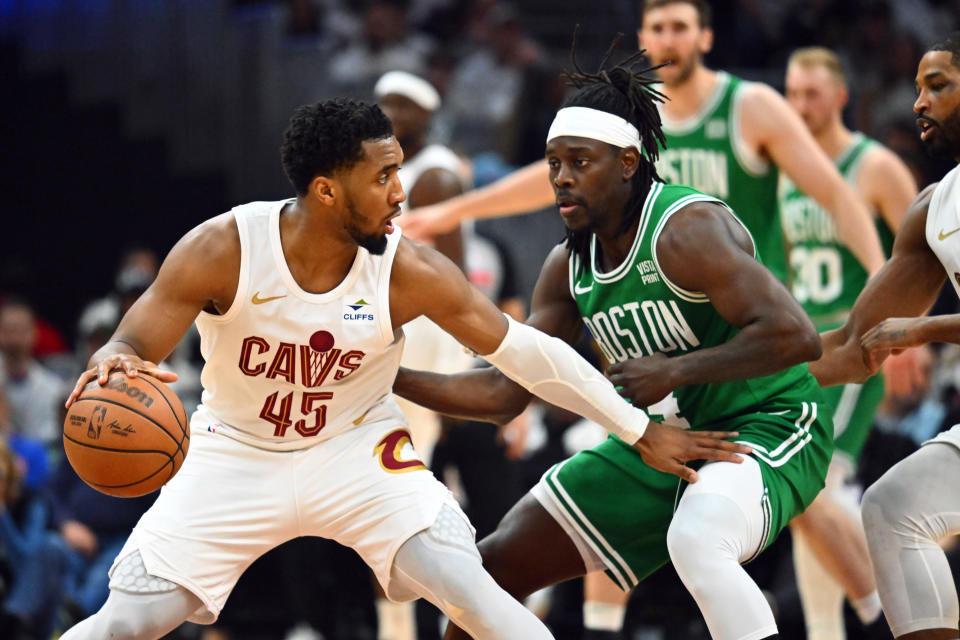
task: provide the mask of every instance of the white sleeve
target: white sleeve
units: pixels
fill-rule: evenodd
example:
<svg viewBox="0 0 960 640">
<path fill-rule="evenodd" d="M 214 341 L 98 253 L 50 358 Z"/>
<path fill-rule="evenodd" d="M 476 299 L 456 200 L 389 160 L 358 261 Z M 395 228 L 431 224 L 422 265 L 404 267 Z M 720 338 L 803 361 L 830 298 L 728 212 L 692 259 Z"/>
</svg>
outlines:
<svg viewBox="0 0 960 640">
<path fill-rule="evenodd" d="M 628 443 L 633 444 L 642 437 L 649 422 L 648 416 L 621 397 L 611 383 L 566 343 L 507 317 L 509 324 L 507 333 L 496 351 L 483 357 L 505 375 L 534 394 L 553 404 L 565 408 L 599 424 Z"/>
</svg>

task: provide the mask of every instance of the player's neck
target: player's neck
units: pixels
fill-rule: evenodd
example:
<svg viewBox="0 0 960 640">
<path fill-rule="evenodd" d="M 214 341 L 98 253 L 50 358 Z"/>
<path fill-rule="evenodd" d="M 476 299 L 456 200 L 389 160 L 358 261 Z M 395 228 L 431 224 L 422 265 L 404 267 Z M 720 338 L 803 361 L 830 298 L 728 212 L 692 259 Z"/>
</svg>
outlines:
<svg viewBox="0 0 960 640">
<path fill-rule="evenodd" d="M 323 293 L 334 289 L 343 279 L 349 271 L 357 254 L 358 245 L 337 221 L 340 217 L 330 212 L 313 211 L 298 199 L 296 203 L 287 207 L 280 218 L 280 237 L 283 254 L 291 274 L 301 288 L 310 293 Z M 316 249 L 322 245 L 322 252 Z"/>
<path fill-rule="evenodd" d="M 699 64 L 684 82 L 668 86 L 664 85 L 662 90 L 669 100 L 663 105 L 664 111 L 671 120 L 682 120 L 696 115 L 703 107 L 715 90 L 718 79 L 718 73 Z"/>
<path fill-rule="evenodd" d="M 614 269 L 624 262 L 634 243 L 638 221 L 633 224 L 626 232 L 618 232 L 620 220 L 610 221 L 609 228 L 598 229 L 594 231 L 601 251 L 600 262 L 601 269 L 606 272 Z"/>
<path fill-rule="evenodd" d="M 852 140 L 853 135 L 851 131 L 846 128 L 839 119 L 832 122 L 814 136 L 817 143 L 830 159 L 835 161 L 849 146 Z"/>
</svg>

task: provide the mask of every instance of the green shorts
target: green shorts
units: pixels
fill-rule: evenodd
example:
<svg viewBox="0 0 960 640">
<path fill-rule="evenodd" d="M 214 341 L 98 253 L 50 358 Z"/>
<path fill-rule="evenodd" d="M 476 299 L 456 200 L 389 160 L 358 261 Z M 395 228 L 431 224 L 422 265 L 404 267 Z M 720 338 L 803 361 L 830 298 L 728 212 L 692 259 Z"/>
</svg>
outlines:
<svg viewBox="0 0 960 640">
<path fill-rule="evenodd" d="M 875 413 L 884 396 L 884 381 L 882 375 L 875 375 L 862 384 L 851 384 L 823 388 L 824 402 L 831 409 L 834 425 L 835 454 L 844 455 L 854 466 L 858 461 L 872 425 Z"/>
<path fill-rule="evenodd" d="M 658 471 L 646 465 L 635 448 L 612 436 L 596 447 L 583 451 L 546 471 L 534 493 L 546 492 L 559 513 L 551 512 L 567 521 L 565 530 L 573 530 L 601 556 L 609 576 L 624 590 L 630 589 L 668 561 L 667 532 L 677 504 L 686 484 L 676 476 Z M 832 452 L 832 427 L 828 416 L 812 414 L 809 421 L 802 421 L 799 407 L 794 413 L 755 413 L 738 417 L 736 425 L 725 421 L 723 428 L 739 431 L 738 441 L 764 440 L 758 436 L 774 424 L 781 430 L 786 419 L 790 425 L 803 425 L 793 443 L 783 443 L 784 451 L 791 450 L 792 454 L 771 457 L 775 449 L 755 456 L 759 462 L 768 504 L 763 505 L 768 526 L 761 548 L 767 547 L 793 517 L 804 510 L 822 488 Z"/>
</svg>

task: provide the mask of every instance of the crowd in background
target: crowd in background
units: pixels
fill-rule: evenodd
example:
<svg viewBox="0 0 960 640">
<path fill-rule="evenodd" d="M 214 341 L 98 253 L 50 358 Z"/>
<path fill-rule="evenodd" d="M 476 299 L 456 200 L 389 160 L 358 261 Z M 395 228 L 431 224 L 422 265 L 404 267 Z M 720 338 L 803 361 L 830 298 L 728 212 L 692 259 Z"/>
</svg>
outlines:
<svg viewBox="0 0 960 640">
<path fill-rule="evenodd" d="M 71 623 L 96 611 L 107 596 L 107 571 L 124 538 L 155 496 L 124 500 L 103 496 L 80 481 L 64 458 L 60 438 L 64 399 L 89 355 L 109 338 L 123 313 L 154 279 L 161 259 L 153 246 L 130 246 L 118 255 L 114 281 L 98 283 L 88 293 L 89 305 L 69 311 L 74 323 L 55 327 L 38 310 L 43 304 L 5 277 L 0 306 L 0 637 L 46 640 Z M 296 79 L 302 96 L 312 100 L 341 94 L 371 99 L 374 83 L 384 72 L 401 68 L 429 79 L 444 100 L 433 120 L 432 140 L 453 147 L 470 169 L 475 184 L 482 185 L 542 155 L 546 129 L 565 92 L 558 75 L 567 60 L 574 21 L 582 3 L 532 0 L 513 5 L 495 0 L 233 0 L 230 19 L 243 20 L 266 11 L 283 17 L 285 49 L 310 62 L 311 75 Z M 716 39 L 707 64 L 781 87 L 787 55 L 797 47 L 818 44 L 837 50 L 846 65 L 852 100 L 846 115 L 849 124 L 888 145 L 907 163 L 921 186 L 940 178 L 946 167 L 927 158 L 921 148 L 911 112 L 916 64 L 928 40 L 958 26 L 960 0 L 715 0 Z M 376 638 L 372 585 L 357 556 L 331 543 L 298 540 L 278 549 L 253 566 L 237 588 L 215 632 L 185 625 L 179 637 L 281 638 L 293 629 L 310 628 L 328 638 Z M 591 426 L 551 407 L 535 406 L 518 437 L 488 425 L 448 423 L 445 427 L 468 435 L 437 446 L 432 467 L 457 490 L 481 538 L 547 467 L 594 437 Z M 927 364 L 925 378 L 889 391 L 864 455 L 860 481 L 867 484 L 926 439 L 960 420 L 960 348 L 936 346 L 923 351 Z M 691 600 L 665 571 L 638 588 L 627 621 L 634 638 L 676 638 L 676 619 L 684 620 L 683 638 L 707 637 Z M 545 229 L 518 242 L 515 221 L 492 221 L 477 225 L 499 244 L 511 297 L 526 298 L 548 245 L 561 237 L 557 220 L 547 214 L 528 218 L 526 230 Z M 752 570 L 777 604 L 783 638 L 803 637 L 787 551 L 767 554 Z M 605 19 L 584 34 L 584 47 L 598 56 L 617 29 L 627 33 L 619 52 L 630 53 L 638 9 L 634 0 L 607 0 L 597 12 Z M 181 375 L 174 387 L 189 412 L 200 400 L 200 360 L 196 332 L 187 336 L 165 365 Z M 575 587 L 556 589 L 545 612 L 558 638 L 579 638 Z M 437 638 L 438 618 L 424 611 L 420 638 Z M 948 290 L 933 313 L 956 313 L 956 298 Z"/>
</svg>

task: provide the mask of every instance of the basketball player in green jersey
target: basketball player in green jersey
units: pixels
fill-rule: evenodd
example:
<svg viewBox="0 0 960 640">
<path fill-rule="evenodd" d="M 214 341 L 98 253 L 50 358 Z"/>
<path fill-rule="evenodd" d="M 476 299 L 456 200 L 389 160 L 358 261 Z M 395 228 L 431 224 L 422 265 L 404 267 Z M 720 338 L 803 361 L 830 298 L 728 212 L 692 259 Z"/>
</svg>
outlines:
<svg viewBox="0 0 960 640">
<path fill-rule="evenodd" d="M 480 543 L 485 566 L 504 588 L 519 598 L 555 582 L 603 570 L 625 591 L 670 560 L 698 604 L 712 636 L 720 640 L 778 637 L 770 604 L 740 565 L 759 554 L 790 519 L 805 508 L 822 488 L 832 450 L 832 424 L 820 410 L 820 390 L 804 363 L 820 351 L 812 323 L 783 285 L 759 261 L 753 236 L 725 203 L 687 187 L 662 185 L 652 164 L 661 134 L 650 82 L 618 66 L 599 75 L 573 74 L 578 91 L 566 101 L 549 130 L 546 153 L 556 204 L 567 228 L 567 240 L 549 254 L 534 292 L 529 323 L 554 336 L 573 342 L 585 325 L 611 365 L 607 375 L 636 406 L 645 406 L 654 421 L 700 431 L 716 423 L 730 426 L 753 451 L 739 462 L 704 463 L 696 483 L 688 487 L 647 466 L 619 439 L 610 439 L 550 469 L 537 486 L 506 514 L 497 531 Z M 522 410 L 531 396 L 521 387 L 490 369 L 447 375 L 401 370 L 394 387 L 396 392 L 433 410 L 474 418 L 501 420 Z M 447 638 L 466 637 L 457 629 L 448 629 Z"/>
<path fill-rule="evenodd" d="M 666 144 L 658 163 L 659 174 L 668 182 L 688 185 L 728 202 L 756 239 L 763 261 L 780 280 L 787 281 L 787 257 L 777 210 L 777 180 L 781 171 L 825 208 L 834 221 L 838 235 L 868 273 L 881 266 L 884 257 L 871 215 L 781 96 L 765 85 L 745 82 L 729 74 L 706 69 L 701 59 L 713 45 L 710 5 L 703 0 L 649 0 L 643 5 L 639 42 L 655 65 L 666 64 L 656 71 L 663 82 L 662 90 L 669 100 L 661 107 Z M 462 219 L 500 216 L 545 207 L 554 199 L 544 163 L 534 163 L 486 187 L 417 211 L 417 217 L 401 217 L 399 223 L 408 237 L 423 238 L 455 228 Z M 592 575 L 587 579 L 585 614 L 588 627 L 619 630 L 625 611 L 625 597 Z"/>
<path fill-rule="evenodd" d="M 878 620 L 881 612 L 856 501 L 843 486 L 853 475 L 876 410 L 884 395 L 884 381 L 878 374 L 864 383 L 824 388 L 824 400 L 834 415 L 835 451 L 826 487 L 813 504 L 790 524 L 794 533 L 794 557 L 808 640 L 844 639 L 843 600 L 845 591 L 864 625 Z M 877 215 L 877 229 L 888 254 L 893 242 L 893 236 L 917 190 L 913 177 L 901 159 L 880 144 L 843 126 L 842 112 L 847 100 L 846 80 L 839 58 L 826 48 L 815 47 L 794 51 L 787 64 L 786 97 L 791 107 L 798 113 L 824 152 L 833 159 L 839 172 Z M 792 291 L 820 332 L 841 327 L 867 279 L 867 273 L 838 238 L 831 219 L 816 202 L 784 176 L 780 185 L 780 207 L 782 224 L 789 247 Z M 912 353 L 899 358 L 910 361 Z"/>
<path fill-rule="evenodd" d="M 711 9 L 706 0 L 647 0 L 643 7 L 639 41 L 653 65 L 666 65 L 657 70 L 667 99 L 661 108 L 666 143 L 657 166 L 660 174 L 668 183 L 688 185 L 728 202 L 752 232 L 767 265 L 782 282 L 787 278 L 787 262 L 779 220 L 776 214 L 777 177 L 781 171 L 831 213 L 840 238 L 870 274 L 880 268 L 884 257 L 869 213 L 779 94 L 764 84 L 743 81 L 725 72 L 709 70 L 701 61 L 712 46 Z M 400 218 L 406 235 L 420 240 L 451 229 L 466 218 L 498 217 L 548 206 L 553 198 L 543 164 L 537 162 L 486 187 L 430 207 L 419 209 L 416 217 Z"/>
</svg>

